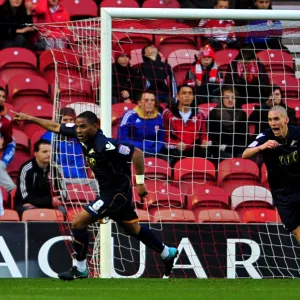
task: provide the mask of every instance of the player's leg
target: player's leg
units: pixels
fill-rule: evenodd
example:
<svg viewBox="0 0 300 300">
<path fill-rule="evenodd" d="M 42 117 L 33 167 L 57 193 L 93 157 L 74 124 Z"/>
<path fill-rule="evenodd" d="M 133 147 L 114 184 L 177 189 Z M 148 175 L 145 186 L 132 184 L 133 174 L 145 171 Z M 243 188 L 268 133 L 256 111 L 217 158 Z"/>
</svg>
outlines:
<svg viewBox="0 0 300 300">
<path fill-rule="evenodd" d="M 297 228 L 292 231 L 293 236 L 295 237 L 299 245 L 300 245 L 300 226 L 297 227 Z"/>
<path fill-rule="evenodd" d="M 73 267 L 69 270 L 65 272 L 59 273 L 58 276 L 61 280 L 73 280 L 79 278 L 88 278 L 88 270 L 86 258 L 88 247 L 89 242 L 89 238 L 87 229 L 89 225 L 93 223 L 93 216 L 83 209 L 75 218 L 72 223 L 71 229 L 73 237 L 73 246 L 74 250 L 73 259 Z"/>
<path fill-rule="evenodd" d="M 122 221 L 117 223 L 122 226 L 128 235 L 130 235 L 134 237 L 156 252 L 160 254 L 165 264 L 165 276 L 169 276 L 174 265 L 174 261 L 178 255 L 178 250 L 173 247 L 169 247 L 163 244 L 161 240 L 156 237 L 152 230 L 145 226 L 139 224 L 138 222 L 137 215 L 132 208 L 133 214 L 130 221 Z M 129 216 L 128 211 L 126 216 Z"/>
</svg>

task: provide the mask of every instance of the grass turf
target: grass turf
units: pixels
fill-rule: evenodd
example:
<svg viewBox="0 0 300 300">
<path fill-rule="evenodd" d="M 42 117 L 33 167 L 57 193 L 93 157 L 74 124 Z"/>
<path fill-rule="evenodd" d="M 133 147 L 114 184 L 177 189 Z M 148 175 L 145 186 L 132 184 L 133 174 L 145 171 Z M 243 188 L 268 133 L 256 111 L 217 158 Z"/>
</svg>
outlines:
<svg viewBox="0 0 300 300">
<path fill-rule="evenodd" d="M 53 279 L 0 279 L 0 291 L 1 299 L 10 300 L 14 299 L 27 300 L 37 299 L 38 300 L 91 300 L 103 299 L 108 300 L 169 300 L 176 300 L 181 299 L 192 300 L 196 299 L 211 300 L 220 300 L 224 299 L 237 300 L 269 300 L 300 299 L 300 282 L 297 280 L 285 280 L 281 279 L 273 280 L 226 280 L 172 279 L 166 280 L 160 279 L 125 279 L 121 280 L 113 279 L 96 279 L 78 280 L 71 282 L 64 282 Z"/>
</svg>

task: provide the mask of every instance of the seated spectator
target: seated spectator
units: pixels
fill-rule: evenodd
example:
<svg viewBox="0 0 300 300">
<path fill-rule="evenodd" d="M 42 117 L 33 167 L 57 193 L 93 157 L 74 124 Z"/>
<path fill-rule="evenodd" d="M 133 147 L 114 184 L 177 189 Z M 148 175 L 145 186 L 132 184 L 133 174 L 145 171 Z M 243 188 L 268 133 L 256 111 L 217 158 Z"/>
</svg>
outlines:
<svg viewBox="0 0 300 300">
<path fill-rule="evenodd" d="M 212 48 L 208 45 L 204 46 L 206 47 L 201 48 L 199 52 L 198 59 L 193 65 L 191 69 L 186 73 L 186 78 L 188 85 L 196 87 L 196 104 L 206 103 L 220 94 L 220 85 L 222 82 L 222 75 L 214 59 L 215 57 L 215 53 Z"/>
<path fill-rule="evenodd" d="M 205 34 L 204 43 L 209 45 L 216 51 L 224 49 L 232 49 L 239 48 L 239 43 L 237 42 L 236 35 L 234 31 L 235 22 L 232 20 L 215 20 L 211 19 L 205 20 L 204 19 L 200 21 L 199 26 L 205 28 Z M 228 9 L 230 1 L 228 0 L 216 0 L 214 7 L 216 9 Z"/>
<path fill-rule="evenodd" d="M 122 45 L 121 51 L 114 52 L 115 56 L 115 61 L 112 65 L 112 103 L 120 103 L 118 102 L 132 103 L 132 102 L 136 103 L 138 99 L 137 98 L 143 89 L 143 84 L 142 77 L 140 71 L 130 66 L 130 49 L 126 45 Z"/>
<path fill-rule="evenodd" d="M 0 161 L 0 186 L 3 186 L 9 193 L 15 188 L 15 184 L 8 174 L 7 167 L 14 157 L 16 145 L 12 135 L 13 131 L 11 117 L 7 113 L 7 108 L 5 107 L 6 95 L 4 89 L 0 86 L 0 130 L 1 146 L 0 148 L 3 152 L 2 157 Z M 2 194 L 0 190 L 0 216 L 4 214 Z"/>
<path fill-rule="evenodd" d="M 25 24 L 32 24 L 32 2 L 23 0 L 6 0 L 0 7 L 0 20 L 1 24 L 0 39 L 0 49 L 8 48 L 13 47 L 21 47 L 28 48 L 28 39 L 34 28 L 26 26 Z"/>
<path fill-rule="evenodd" d="M 47 23 L 66 22 L 70 21 L 70 16 L 67 10 L 61 5 L 60 0 L 39 0 L 37 5 L 35 8 L 37 23 Z M 41 51 L 45 50 L 49 48 L 57 48 L 61 49 L 66 48 L 67 42 L 65 34 L 67 33 L 67 31 L 59 28 L 55 29 L 52 27 L 46 27 L 45 30 L 42 30 L 38 37 L 38 41 L 35 45 L 35 49 Z"/>
<path fill-rule="evenodd" d="M 271 107 L 278 105 L 284 107 L 287 111 L 289 119 L 289 123 L 293 125 L 298 125 L 297 122 L 296 113 L 294 109 L 289 107 L 285 104 L 284 100 L 282 97 L 282 91 L 280 87 L 275 85 L 272 87 L 272 91 L 267 101 L 266 102 L 261 104 L 262 105 L 255 106 L 254 110 L 249 117 L 249 123 L 251 123 L 255 125 L 255 134 L 258 134 L 268 129 L 269 128 L 268 119 L 268 112 Z"/>
<path fill-rule="evenodd" d="M 172 100 L 176 93 L 176 83 L 174 75 L 172 69 L 170 65 L 162 61 L 157 48 L 153 45 L 146 45 L 142 50 L 142 54 L 143 62 L 141 66 L 142 75 L 146 78 L 146 88 L 156 94 L 159 101 L 168 104 L 170 104 Z"/>
<path fill-rule="evenodd" d="M 282 25 L 280 21 L 264 20 L 250 20 L 248 23 L 247 34 L 245 42 L 245 46 L 249 45 L 257 51 L 268 49 L 282 49 L 287 50 L 286 46 L 283 46 L 281 41 L 282 31 Z M 253 0 L 253 6 L 250 7 L 250 9 L 260 9 L 258 10 L 272 9 L 272 0 Z"/>
<path fill-rule="evenodd" d="M 236 157 L 241 157 L 242 154 L 247 144 L 247 115 L 237 103 L 236 98 L 237 94 L 232 86 L 222 86 L 222 101 L 217 107 L 210 111 L 208 125 L 209 139 L 211 143 L 210 152 L 212 154 L 213 158 L 220 159 Z"/>
<path fill-rule="evenodd" d="M 256 57 L 255 51 L 250 48 L 245 48 L 240 50 L 240 52 L 236 60 L 231 61 L 226 73 L 224 84 L 228 85 L 232 85 L 238 92 L 240 96 L 239 99 L 239 105 L 261 101 L 265 101 L 269 96 L 269 89 L 270 83 L 268 75 L 264 66 Z"/>
<path fill-rule="evenodd" d="M 29 209 L 42 208 L 57 209 L 63 212 L 64 216 L 66 212 L 63 204 L 60 200 L 60 196 L 52 196 L 52 191 L 50 181 L 50 168 L 51 146 L 50 142 L 43 140 L 39 140 L 34 145 L 34 158 L 24 163 L 20 168 L 17 186 L 17 190 L 15 200 L 15 206 L 21 218 L 24 211 Z M 56 168 L 53 173 L 57 173 Z"/>
<path fill-rule="evenodd" d="M 178 88 L 177 102 L 169 108 L 167 108 L 163 113 L 163 117 L 165 132 L 165 152 L 169 155 L 170 163 L 173 164 L 182 157 L 194 157 L 192 156 L 202 157 L 206 157 L 206 150 L 208 142 L 206 128 L 206 117 L 202 111 L 195 107 L 194 97 L 195 99 L 194 88 L 186 84 L 184 84 Z"/>
<path fill-rule="evenodd" d="M 120 124 L 118 135 L 118 139 L 123 143 L 129 143 L 142 150 L 146 156 L 160 153 L 164 146 L 164 139 L 163 122 L 161 114 L 158 112 L 156 95 L 150 91 L 144 91 L 140 95 L 137 106 L 134 109 L 126 111 Z"/>
</svg>

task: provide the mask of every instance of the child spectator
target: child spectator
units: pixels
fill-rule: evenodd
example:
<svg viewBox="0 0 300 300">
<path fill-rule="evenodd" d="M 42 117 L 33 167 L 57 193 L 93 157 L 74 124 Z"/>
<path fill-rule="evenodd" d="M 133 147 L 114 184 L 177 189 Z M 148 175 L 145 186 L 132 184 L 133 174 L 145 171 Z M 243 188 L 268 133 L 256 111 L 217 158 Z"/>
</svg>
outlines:
<svg viewBox="0 0 300 300">
<path fill-rule="evenodd" d="M 8 48 L 13 47 L 21 47 L 28 48 L 28 41 L 30 34 L 35 30 L 31 27 L 29 27 L 24 24 L 32 24 L 32 2 L 30 1 L 25 2 L 25 0 L 6 0 L 0 7 L 0 20 L 1 24 L 0 39 L 0 49 Z"/>
<path fill-rule="evenodd" d="M 131 60 L 130 51 L 130 47 L 123 45 L 121 51 L 114 52 L 115 56 L 115 61 L 112 66 L 112 104 L 122 102 L 128 103 L 137 102 L 137 97 L 143 89 L 143 83 L 141 73 L 139 69 L 136 69 L 130 66 L 130 58 Z"/>
<path fill-rule="evenodd" d="M 209 45 L 216 51 L 224 49 L 240 48 L 239 47 L 234 30 L 235 22 L 232 20 L 214 20 L 210 19 L 208 20 L 200 20 L 199 27 L 205 28 L 205 36 L 204 43 Z M 228 9 L 230 0 L 216 0 L 214 7 L 216 9 Z"/>
<path fill-rule="evenodd" d="M 146 156 L 160 153 L 164 145 L 164 139 L 163 122 L 161 114 L 158 112 L 156 95 L 150 91 L 146 91 L 141 93 L 136 107 L 132 110 L 125 112 L 120 125 L 118 133 L 118 140 L 123 143 L 129 143 L 142 150 Z"/>
<path fill-rule="evenodd" d="M 203 103 L 207 103 L 212 98 L 219 95 L 220 91 L 220 85 L 222 82 L 222 75 L 214 59 L 215 57 L 215 53 L 213 49 L 208 45 L 204 46 L 206 47 L 201 48 L 199 52 L 198 59 L 193 65 L 186 75 L 187 84 L 196 88 L 196 101 L 197 105 Z"/>
<path fill-rule="evenodd" d="M 70 21 L 70 16 L 67 10 L 60 4 L 60 0 L 39 0 L 37 5 L 35 9 L 37 21 L 37 23 L 51 23 L 60 22 L 58 23 L 66 22 Z M 45 27 L 45 28 L 39 36 L 38 41 L 35 45 L 35 49 L 43 51 L 49 48 L 58 48 L 62 49 L 66 47 L 67 40 L 66 35 L 68 31 L 64 29 L 59 29 L 50 28 Z M 61 28 L 63 25 L 61 24 Z"/>
</svg>

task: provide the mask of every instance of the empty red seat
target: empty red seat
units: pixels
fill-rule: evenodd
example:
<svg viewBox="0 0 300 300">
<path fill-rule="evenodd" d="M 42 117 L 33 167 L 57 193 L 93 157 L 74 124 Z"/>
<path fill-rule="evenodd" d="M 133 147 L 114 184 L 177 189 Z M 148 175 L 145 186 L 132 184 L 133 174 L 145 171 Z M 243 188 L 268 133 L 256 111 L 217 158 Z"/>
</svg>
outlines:
<svg viewBox="0 0 300 300">
<path fill-rule="evenodd" d="M 239 215 L 243 223 L 281 223 L 280 217 L 275 209 L 265 208 L 244 208 L 239 210 Z"/>
<path fill-rule="evenodd" d="M 16 143 L 16 149 L 22 151 L 26 152 L 29 154 L 30 152 L 28 138 L 26 134 L 23 131 L 13 128 L 13 136 Z"/>
<path fill-rule="evenodd" d="M 286 102 L 287 106 L 295 110 L 296 117 L 299 118 L 300 118 L 300 100 L 292 99 L 286 99 Z"/>
<path fill-rule="evenodd" d="M 226 71 L 231 61 L 235 59 L 240 51 L 233 49 L 228 49 L 226 50 L 221 50 L 216 52 L 215 55 L 215 61 L 217 64 L 220 70 L 224 72 Z"/>
<path fill-rule="evenodd" d="M 230 159 L 223 160 L 219 165 L 218 178 L 218 185 L 228 192 L 229 196 L 234 189 L 240 186 L 247 185 L 260 185 L 259 170 L 258 165 L 253 161 L 240 158 L 234 158 Z"/>
<path fill-rule="evenodd" d="M 151 222 L 156 223 L 162 223 L 160 222 L 169 223 L 194 223 L 195 221 L 195 217 L 192 211 L 184 209 L 172 208 L 153 208 L 149 210 L 149 211 L 151 218 Z"/>
<path fill-rule="evenodd" d="M 187 209 L 193 209 L 197 207 L 208 208 L 215 208 L 213 207 L 221 208 L 230 209 L 229 202 L 229 195 L 224 190 L 219 187 L 206 184 L 192 184 L 189 189 L 187 193 Z"/>
<path fill-rule="evenodd" d="M 300 97 L 299 89 L 300 83 L 299 85 L 299 80 L 292 75 L 283 73 L 279 74 L 273 73 L 269 73 L 271 84 L 280 86 L 285 96 L 285 98 L 295 99 L 299 99 Z"/>
<path fill-rule="evenodd" d="M 61 0 L 61 3 L 64 7 L 69 13 L 71 18 L 74 19 L 79 19 L 85 17 L 91 18 L 99 16 L 98 15 L 98 8 L 95 2 L 91 0 Z"/>
<path fill-rule="evenodd" d="M 269 189 L 268 177 L 268 173 L 265 163 L 263 163 L 261 167 L 261 182 L 262 186 L 267 187 L 265 188 Z"/>
<path fill-rule="evenodd" d="M 123 116 L 125 112 L 134 108 L 135 106 L 136 108 L 136 104 L 130 103 L 117 103 L 112 105 L 112 122 L 113 124 L 117 124 Z"/>
<path fill-rule="evenodd" d="M 34 53 L 27 49 L 23 48 L 7 48 L 0 51 L 0 76 L 6 83 L 13 77 L 19 74 L 23 74 L 34 75 L 38 73 L 37 64 L 37 59 Z"/>
<path fill-rule="evenodd" d="M 175 0 L 170 1 L 168 4 L 165 4 L 163 0 L 147 0 L 143 3 L 142 8 L 176 8 L 181 8 L 180 4 Z"/>
<path fill-rule="evenodd" d="M 31 209 L 23 212 L 22 217 L 22 221 L 35 221 L 46 222 L 53 221 L 57 222 L 57 221 L 61 222 L 64 221 L 64 217 L 61 211 L 53 209 Z"/>
<path fill-rule="evenodd" d="M 11 98 L 12 103 L 18 111 L 23 105 L 30 102 L 34 102 L 39 104 L 46 103 L 50 101 L 50 95 L 49 86 L 46 80 L 42 76 L 23 74 L 15 76 L 8 82 L 8 93 L 10 100 Z"/>
<path fill-rule="evenodd" d="M 21 152 L 17 150 L 13 159 L 10 163 L 7 168 L 8 173 L 15 183 L 17 182 L 17 178 L 19 174 L 19 171 L 22 165 L 27 161 L 31 159 L 31 156 L 28 154 L 22 151 Z"/>
<path fill-rule="evenodd" d="M 174 181 L 187 182 L 193 182 L 206 183 L 216 185 L 216 172 L 215 165 L 210 161 L 203 158 L 195 157 L 193 158 L 184 158 L 175 163 L 174 168 Z"/>
<path fill-rule="evenodd" d="M 260 103 L 247 103 L 242 105 L 242 110 L 246 112 L 248 117 L 249 119 L 249 117 L 255 108 L 255 106 L 260 106 Z"/>
<path fill-rule="evenodd" d="M 246 207 L 250 207 L 254 208 L 256 207 L 273 208 L 272 203 L 272 196 L 270 192 L 270 191 L 265 188 L 260 186 L 256 186 L 246 185 L 247 186 L 242 186 L 237 188 L 232 192 L 231 197 L 231 203 L 232 209 L 239 210 L 239 208 Z"/>
<path fill-rule="evenodd" d="M 194 212 L 197 224 L 198 223 L 240 223 L 241 221 L 239 216 L 237 212 L 235 211 L 223 209 L 209 209 L 203 210 L 195 209 Z"/>
<path fill-rule="evenodd" d="M 29 136 L 30 140 L 30 150 L 32 156 L 34 153 L 34 145 L 39 139 L 40 141 L 41 136 L 47 131 L 45 129 L 41 129 L 41 128 L 40 126 L 39 130 L 35 130 L 34 132 L 29 132 L 28 138 Z"/>
<path fill-rule="evenodd" d="M 96 194 L 94 190 L 88 185 L 84 184 L 71 184 L 71 183 L 66 185 L 67 199 L 65 200 L 65 204 L 68 205 L 69 203 L 78 202 L 84 205 L 95 200 L 96 198 Z"/>
<path fill-rule="evenodd" d="M 10 209 L 5 209 L 4 214 L 3 216 L 0 216 L 0 222 L 4 222 L 9 221 L 17 222 L 20 221 L 18 213 L 14 210 Z"/>
<path fill-rule="evenodd" d="M 148 210 L 145 210 L 137 208 L 135 210 L 139 218 L 139 221 L 142 222 L 148 222 L 149 224 L 150 220 L 150 215 Z"/>
<path fill-rule="evenodd" d="M 208 118 L 210 111 L 218 105 L 217 103 L 203 103 L 198 105 L 198 109 L 200 109 L 205 115 Z"/>
</svg>

